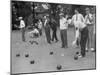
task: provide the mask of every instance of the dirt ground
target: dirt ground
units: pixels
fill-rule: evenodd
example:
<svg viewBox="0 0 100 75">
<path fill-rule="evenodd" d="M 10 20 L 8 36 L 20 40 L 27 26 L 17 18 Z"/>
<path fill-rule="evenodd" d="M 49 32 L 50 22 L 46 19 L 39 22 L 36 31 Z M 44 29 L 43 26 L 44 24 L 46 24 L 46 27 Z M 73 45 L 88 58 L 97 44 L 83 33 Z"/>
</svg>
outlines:
<svg viewBox="0 0 100 75">
<path fill-rule="evenodd" d="M 21 37 L 21 32 L 19 31 L 12 31 L 11 48 L 11 64 L 12 72 L 13 74 L 20 73 L 27 73 L 44 72 L 58 71 L 62 71 L 66 70 L 67 71 L 72 70 L 89 69 L 94 69 L 96 68 L 95 63 L 96 65 L 95 60 L 95 52 L 92 52 L 90 51 L 86 53 L 86 57 L 85 58 L 81 58 L 77 60 L 74 60 L 74 56 L 77 51 L 80 51 L 80 48 L 78 48 L 72 47 L 72 42 L 74 39 L 74 32 L 72 28 L 71 27 L 68 31 L 68 48 L 65 49 L 61 48 L 61 44 L 59 29 L 57 33 L 57 34 L 59 41 L 57 43 L 53 42 L 52 43 L 51 45 L 47 43 L 44 31 L 43 30 L 43 35 L 40 37 L 36 39 L 33 40 L 35 40 L 39 43 L 38 45 L 34 44 L 30 44 L 29 41 L 33 39 L 29 38 L 28 33 L 30 31 L 26 31 L 26 42 L 22 42 Z M 62 66 L 61 70 L 57 70 L 57 65 L 61 65 Z M 34 60 L 34 64 L 30 64 L 30 60 L 31 61 Z M 25 57 L 25 54 L 29 54 L 29 57 Z M 16 57 L 16 54 L 20 54 L 20 56 Z M 51 54 L 50 56 L 50 52 L 53 52 L 52 56 Z"/>
</svg>

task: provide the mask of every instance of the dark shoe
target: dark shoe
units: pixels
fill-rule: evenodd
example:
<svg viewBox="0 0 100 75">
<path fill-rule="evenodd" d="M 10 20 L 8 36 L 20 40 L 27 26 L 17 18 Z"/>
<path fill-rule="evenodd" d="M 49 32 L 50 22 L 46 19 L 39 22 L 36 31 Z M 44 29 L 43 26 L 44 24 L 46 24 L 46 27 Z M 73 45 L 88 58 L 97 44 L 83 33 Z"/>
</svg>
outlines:
<svg viewBox="0 0 100 75">
<path fill-rule="evenodd" d="M 63 46 L 61 46 L 61 48 L 66 48 Z"/>
<path fill-rule="evenodd" d="M 78 46 L 76 46 L 76 48 L 81 48 Z"/>
<path fill-rule="evenodd" d="M 60 41 L 58 40 L 54 41 L 56 42 Z"/>
<path fill-rule="evenodd" d="M 68 48 L 68 46 L 63 47 L 66 48 Z"/>
<path fill-rule="evenodd" d="M 89 49 L 85 49 L 85 52 L 89 52 Z"/>
<path fill-rule="evenodd" d="M 53 39 L 50 41 L 55 41 Z"/>
<path fill-rule="evenodd" d="M 47 42 L 50 44 L 51 44 L 51 42 Z"/>
</svg>

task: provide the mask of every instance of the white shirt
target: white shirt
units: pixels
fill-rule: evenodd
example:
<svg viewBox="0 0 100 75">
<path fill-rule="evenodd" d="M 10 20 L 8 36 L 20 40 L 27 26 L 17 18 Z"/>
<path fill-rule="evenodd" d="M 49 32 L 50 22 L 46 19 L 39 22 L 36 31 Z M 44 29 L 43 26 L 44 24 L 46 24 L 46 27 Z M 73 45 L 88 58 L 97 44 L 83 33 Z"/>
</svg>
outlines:
<svg viewBox="0 0 100 75">
<path fill-rule="evenodd" d="M 25 23 L 22 19 L 20 22 L 20 28 L 24 28 L 25 27 Z"/>
<path fill-rule="evenodd" d="M 93 22 L 92 20 L 91 22 L 89 21 L 93 19 L 93 18 L 92 14 L 88 14 L 90 15 L 86 15 L 85 18 L 85 23 L 88 24 L 92 24 Z"/>
<path fill-rule="evenodd" d="M 68 25 L 67 20 L 65 18 L 61 18 L 63 19 L 60 19 L 60 29 L 62 30 L 63 29 L 67 29 Z"/>
<path fill-rule="evenodd" d="M 82 14 L 75 14 L 72 18 L 72 23 L 76 26 L 74 27 L 78 27 L 78 23 L 80 22 L 84 22 L 84 18 Z"/>
</svg>

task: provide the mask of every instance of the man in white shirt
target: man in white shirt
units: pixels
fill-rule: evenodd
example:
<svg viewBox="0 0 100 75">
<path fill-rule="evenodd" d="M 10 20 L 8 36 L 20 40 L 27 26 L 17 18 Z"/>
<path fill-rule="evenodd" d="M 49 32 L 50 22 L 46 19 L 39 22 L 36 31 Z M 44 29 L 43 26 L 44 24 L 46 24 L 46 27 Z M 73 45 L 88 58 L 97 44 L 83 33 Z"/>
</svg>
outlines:
<svg viewBox="0 0 100 75">
<path fill-rule="evenodd" d="M 94 26 L 93 21 L 93 16 L 90 12 L 90 9 L 88 8 L 86 8 L 86 12 L 85 21 L 86 26 L 87 25 L 89 32 L 88 40 L 87 45 L 87 46 L 86 50 L 90 50 L 93 51 L 94 49 L 92 45 L 93 43 L 93 30 Z"/>
<path fill-rule="evenodd" d="M 20 23 L 19 29 L 20 28 L 21 28 L 22 34 L 22 41 L 25 42 L 25 23 L 23 19 L 23 17 L 19 17 Z"/>
<path fill-rule="evenodd" d="M 64 18 L 64 14 L 62 12 L 60 15 L 60 32 L 62 44 L 62 48 L 68 48 L 67 39 L 67 30 L 68 24 L 66 18 Z"/>
<path fill-rule="evenodd" d="M 72 23 L 75 27 L 75 41 L 74 39 L 73 44 L 74 44 L 78 45 L 76 46 L 79 47 L 79 34 L 80 36 L 79 31 L 79 22 L 84 22 L 84 18 L 82 14 L 79 13 L 79 9 L 77 7 L 75 10 L 75 15 L 73 15 L 72 19 Z"/>
</svg>

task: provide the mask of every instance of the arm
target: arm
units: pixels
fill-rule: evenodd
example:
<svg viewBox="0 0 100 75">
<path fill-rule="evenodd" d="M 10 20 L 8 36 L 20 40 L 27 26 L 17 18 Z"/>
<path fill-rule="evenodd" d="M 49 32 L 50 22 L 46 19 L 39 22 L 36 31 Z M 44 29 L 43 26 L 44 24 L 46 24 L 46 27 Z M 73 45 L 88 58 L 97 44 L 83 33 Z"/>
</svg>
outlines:
<svg viewBox="0 0 100 75">
<path fill-rule="evenodd" d="M 45 20 L 44 25 L 45 26 L 46 26 L 47 20 Z"/>
<path fill-rule="evenodd" d="M 91 14 L 89 14 L 87 18 L 88 18 L 91 23 L 93 20 L 93 15 Z"/>
<path fill-rule="evenodd" d="M 82 22 L 86 23 L 85 22 L 85 20 L 82 14 L 81 17 Z"/>
<path fill-rule="evenodd" d="M 71 20 L 71 23 L 69 24 L 74 25 L 74 15 Z"/>
</svg>

